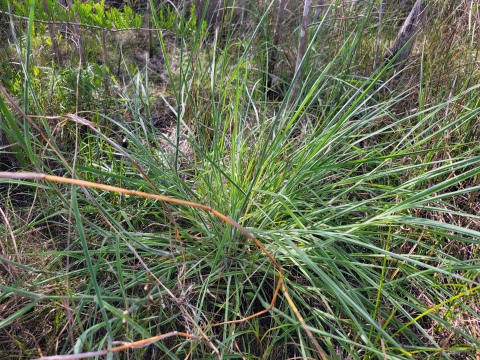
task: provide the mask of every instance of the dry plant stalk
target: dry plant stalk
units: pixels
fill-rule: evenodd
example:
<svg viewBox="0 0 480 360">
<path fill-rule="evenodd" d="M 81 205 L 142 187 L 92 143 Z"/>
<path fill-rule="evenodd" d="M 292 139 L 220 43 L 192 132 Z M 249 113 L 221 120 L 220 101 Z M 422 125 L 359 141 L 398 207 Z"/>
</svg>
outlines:
<svg viewBox="0 0 480 360">
<path fill-rule="evenodd" d="M 278 50 L 281 28 L 282 28 L 284 13 L 287 0 L 279 0 L 276 20 L 274 37 L 272 46 L 269 53 L 268 66 L 268 82 L 267 87 L 269 92 L 273 92 L 273 83 L 275 67 L 277 62 L 278 56 Z"/>
<path fill-rule="evenodd" d="M 19 179 L 29 179 L 49 181 L 57 183 L 66 183 L 80 186 L 88 198 L 92 201 L 94 201 L 92 197 L 87 191 L 87 187 L 158 200 L 163 204 L 168 203 L 174 203 L 201 209 L 209 212 L 220 219 L 228 223 L 244 234 L 247 238 L 251 239 L 270 260 L 279 273 L 279 279 L 272 299 L 268 308 L 242 319 L 214 324 L 211 326 L 217 326 L 234 323 L 242 323 L 270 311 L 274 305 L 280 289 L 281 289 L 289 305 L 313 344 L 315 348 L 322 360 L 326 360 L 327 358 L 317 340 L 316 340 L 289 294 L 284 282 L 284 274 L 282 269 L 275 259 L 259 241 L 243 227 L 230 217 L 223 214 L 208 206 L 192 202 L 156 194 L 142 192 L 76 179 L 66 178 L 39 173 L 29 172 L 21 172 L 17 173 L 9 172 L 0 172 L 0 178 Z M 127 157 L 152 188 L 155 192 L 155 185 L 125 150 L 120 146 L 100 132 L 93 123 L 84 118 L 74 114 L 69 114 L 65 116 L 42 117 L 45 118 L 70 120 L 88 127 L 98 134 L 113 147 Z M 50 147 L 62 160 L 65 165 L 68 166 L 66 161 L 33 120 L 33 118 L 43 116 L 30 116 L 26 114 L 15 101 L 5 88 L 0 83 L 0 90 L 5 96 L 12 106 L 39 132 L 41 136 Z M 188 337 L 193 339 L 195 335 L 192 335 L 172 332 L 143 340 L 146 345 L 171 336 L 179 336 Z M 219 352 L 209 341 L 209 346 L 213 348 L 219 358 Z M 73 359 L 66 357 L 57 357 L 48 359 Z M 130 343 L 130 348 L 137 347 L 136 343 Z M 127 348 L 118 347 L 119 351 Z"/>
<path fill-rule="evenodd" d="M 56 183 L 63 183 L 114 192 L 156 200 L 168 203 L 172 203 L 187 206 L 204 210 L 210 213 L 234 227 L 254 242 L 259 249 L 267 256 L 279 273 L 279 278 L 272 299 L 268 308 L 239 320 L 235 320 L 214 324 L 211 326 L 218 326 L 226 324 L 242 323 L 268 312 L 273 308 L 279 292 L 281 290 L 292 310 L 313 344 L 322 360 L 326 360 L 327 358 L 321 347 L 313 335 L 299 311 L 293 300 L 290 296 L 284 282 L 284 274 L 282 269 L 275 259 L 261 243 L 261 242 L 229 216 L 227 216 L 206 205 L 175 198 L 133 190 L 108 185 L 81 180 L 31 172 L 0 172 L 0 178 L 6 178 L 18 180 L 26 180 L 30 179 L 44 181 L 50 181 Z M 51 360 L 56 359 L 77 359 L 101 355 L 103 355 L 109 352 L 118 351 L 139 346 L 139 342 L 135 342 L 120 347 L 104 350 L 106 353 L 99 354 L 89 353 L 79 354 L 74 356 L 86 355 L 83 357 L 71 357 L 72 355 L 50 357 L 42 358 Z M 173 332 L 142 340 L 144 346 L 156 341 L 172 336 L 181 336 L 189 338 L 196 338 L 195 335 Z"/>
<path fill-rule="evenodd" d="M 403 63 L 408 58 L 415 39 L 421 29 L 421 24 L 425 21 L 427 13 L 427 3 L 422 0 L 417 0 L 401 28 L 396 38 L 391 46 L 387 51 L 385 57 L 387 61 L 398 54 L 392 65 L 396 67 Z"/>
<path fill-rule="evenodd" d="M 33 360 L 74 360 L 100 356 L 106 355 L 124 350 L 136 348 L 142 348 L 152 344 L 157 341 L 165 339 L 170 337 L 177 336 L 184 337 L 190 339 L 197 339 L 197 337 L 193 335 L 186 333 L 175 331 L 156 336 L 146 339 L 129 343 L 124 343 L 123 345 L 108 349 L 98 351 L 76 354 L 62 355 L 58 355 L 43 357 Z"/>
<path fill-rule="evenodd" d="M 57 60 L 57 64 L 60 65 L 62 64 L 62 58 L 61 53 L 59 49 L 59 46 L 55 31 L 55 27 L 53 23 L 49 23 L 47 27 L 48 27 L 49 34 L 52 42 L 52 46 Z M 50 10 L 47 3 L 47 0 L 41 0 L 43 8 L 48 17 L 51 19 L 52 17 Z"/>
<path fill-rule="evenodd" d="M 309 17 L 312 4 L 312 0 L 305 0 L 304 5 L 302 20 L 300 31 L 300 36 L 299 40 L 298 51 L 295 69 L 295 77 L 293 89 L 292 94 L 292 98 L 293 102 L 297 98 L 300 88 L 301 81 L 303 73 L 303 68 L 301 68 L 302 63 L 304 59 L 307 47 L 310 21 L 310 17 Z"/>
<path fill-rule="evenodd" d="M 78 42 L 78 46 L 80 65 L 86 65 L 86 60 L 84 46 L 83 38 L 82 36 L 80 27 L 77 20 L 77 22 L 72 24 L 73 26 L 73 31 L 76 37 Z M 73 0 L 65 0 L 65 4 L 66 4 L 69 10 L 69 12 L 72 11 L 73 4 Z M 73 13 L 73 18 L 76 19 L 78 15 L 74 14 Z"/>
</svg>

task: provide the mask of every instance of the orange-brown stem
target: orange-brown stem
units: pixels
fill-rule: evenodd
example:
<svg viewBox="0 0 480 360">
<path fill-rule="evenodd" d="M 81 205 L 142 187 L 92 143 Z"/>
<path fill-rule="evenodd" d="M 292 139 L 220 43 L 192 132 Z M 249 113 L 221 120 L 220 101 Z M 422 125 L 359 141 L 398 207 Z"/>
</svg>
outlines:
<svg viewBox="0 0 480 360">
<path fill-rule="evenodd" d="M 75 179 L 67 178 L 39 173 L 27 172 L 14 173 L 10 172 L 0 172 L 0 178 L 21 179 L 30 179 L 50 181 L 58 183 L 64 183 L 93 188 L 147 198 L 202 209 L 211 213 L 218 218 L 228 223 L 254 242 L 257 246 L 270 260 L 279 273 L 279 279 L 269 307 L 263 310 L 242 319 L 215 324 L 212 326 L 218 326 L 224 324 L 241 323 L 261 315 L 271 310 L 274 305 L 280 289 L 281 289 L 289 305 L 300 323 L 315 347 L 322 360 L 328 359 L 309 328 L 289 294 L 284 282 L 284 274 L 282 269 L 275 259 L 261 243 L 257 238 L 256 238 L 229 216 L 227 216 L 206 205 L 161 195 L 154 194 L 112 186 Z M 193 335 L 185 334 L 188 337 L 194 337 Z"/>
</svg>

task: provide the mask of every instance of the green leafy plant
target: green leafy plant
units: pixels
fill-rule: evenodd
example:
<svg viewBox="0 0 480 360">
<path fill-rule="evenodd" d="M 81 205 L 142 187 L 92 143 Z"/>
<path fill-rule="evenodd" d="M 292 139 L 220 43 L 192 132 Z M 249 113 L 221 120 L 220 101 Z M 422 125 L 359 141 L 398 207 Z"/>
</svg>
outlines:
<svg viewBox="0 0 480 360">
<path fill-rule="evenodd" d="M 222 27 L 188 33 L 202 20 L 152 12 L 152 19 L 169 83 L 153 85 L 148 65 L 138 73 L 125 55 L 121 59 L 124 82 L 115 89 L 115 99 L 107 106 L 97 106 L 102 90 L 102 68 L 96 64 L 81 71 L 65 70 L 70 107 L 81 98 L 73 89 L 83 84 L 89 88 L 79 114 L 45 116 L 39 88 L 28 75 L 18 91 L 18 78 L 0 97 L 1 128 L 13 150 L 21 158 L 0 181 L 0 203 L 5 204 L 0 225 L 3 276 L 0 285 L 0 303 L 5 310 L 0 325 L 9 338 L 0 342 L 0 352 L 9 357 L 38 357 L 39 345 L 43 354 L 63 356 L 100 356 L 150 358 L 225 358 L 438 359 L 475 358 L 480 347 L 475 321 L 479 313 L 478 250 L 480 234 L 477 197 L 479 189 L 478 73 L 469 60 L 475 46 L 459 37 L 452 47 L 463 60 L 454 76 L 445 70 L 442 88 L 437 74 L 437 55 L 449 42 L 430 44 L 417 40 L 414 59 L 399 74 L 392 72 L 388 63 L 373 68 L 377 36 L 376 2 L 356 3 L 349 7 L 337 6 L 323 12 L 306 45 L 302 81 L 294 98 L 291 65 L 295 65 L 298 21 L 286 18 L 280 35 L 276 69 L 284 82 L 275 101 L 267 95 L 272 6 L 252 11 L 249 25 L 233 26 L 237 8 L 225 8 Z M 457 15 L 445 18 L 441 6 L 425 37 L 440 33 Z M 32 52 L 18 42 L 21 65 Z M 391 9 L 382 21 L 394 25 Z M 173 41 L 164 30 L 169 25 L 176 36 Z M 454 58 L 452 53 L 441 55 L 446 63 Z M 28 115 L 23 109 L 22 98 L 28 99 Z M 26 333 L 38 335 L 34 342 Z M 33 184 L 29 179 L 48 180 Z"/>
</svg>

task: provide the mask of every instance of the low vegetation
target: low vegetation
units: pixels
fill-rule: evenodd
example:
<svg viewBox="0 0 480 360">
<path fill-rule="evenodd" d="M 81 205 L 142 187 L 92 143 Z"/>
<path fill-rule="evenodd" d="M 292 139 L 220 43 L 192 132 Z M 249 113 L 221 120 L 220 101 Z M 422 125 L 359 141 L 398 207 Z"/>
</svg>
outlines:
<svg viewBox="0 0 480 360">
<path fill-rule="evenodd" d="M 333 1 L 311 11 L 308 40 L 300 70 L 295 71 L 302 10 L 289 2 L 282 20 L 274 66 L 270 63 L 278 3 L 262 1 L 245 8 L 226 7 L 219 17 L 211 17 L 207 8 L 150 3 L 146 8 L 134 4 L 124 12 L 90 1 L 76 7 L 107 15 L 79 18 L 86 63 L 81 58 L 70 12 L 65 12 L 55 28 L 59 53 L 53 57 L 49 17 L 40 18 L 35 2 L 2 2 L 1 25 L 0 158 L 0 357 L 22 359 L 62 355 L 65 360 L 108 353 L 107 359 L 213 358 L 276 359 L 478 359 L 480 355 L 479 197 L 480 183 L 480 84 L 478 30 L 480 19 L 478 3 L 463 1 L 431 1 L 428 20 L 414 41 L 409 58 L 398 67 L 395 57 L 383 57 L 408 11 L 393 0 L 379 6 L 378 1 Z M 101 184 L 168 197 L 155 199 L 100 186 Z M 82 180 L 76 184 L 59 182 L 59 178 Z"/>
</svg>

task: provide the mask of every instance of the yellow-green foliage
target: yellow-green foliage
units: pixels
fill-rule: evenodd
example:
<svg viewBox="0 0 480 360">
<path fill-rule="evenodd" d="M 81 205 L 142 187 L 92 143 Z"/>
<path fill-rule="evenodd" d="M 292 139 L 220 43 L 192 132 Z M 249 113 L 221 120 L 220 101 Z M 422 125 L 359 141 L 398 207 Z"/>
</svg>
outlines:
<svg viewBox="0 0 480 360">
<path fill-rule="evenodd" d="M 99 3 L 90 0 L 87 2 L 75 2 L 72 10 L 78 14 L 81 23 L 91 25 L 99 26 L 108 29 L 112 29 L 114 26 L 116 29 L 135 28 L 139 28 L 142 23 L 141 16 L 133 13 L 132 9 L 128 6 L 124 6 L 123 12 L 122 12 L 115 8 L 109 8 L 105 6 L 105 1 L 103 0 Z"/>
<path fill-rule="evenodd" d="M 53 20 L 63 22 L 71 21 L 73 16 L 77 16 L 77 20 L 82 24 L 103 27 L 107 29 L 117 28 L 115 29 L 138 28 L 142 26 L 142 17 L 138 14 L 134 14 L 133 10 L 125 5 L 122 11 L 106 6 L 104 0 L 99 3 L 90 0 L 86 2 L 74 1 L 73 5 L 70 11 L 66 8 L 62 6 L 55 0 L 47 0 L 50 16 L 48 16 L 44 9 L 41 1 L 29 0 L 14 0 L 11 2 L 15 14 L 21 16 L 28 16 L 31 4 L 35 1 L 35 19 L 47 21 Z M 8 11 L 9 5 L 9 0 L 0 0 L 0 10 Z"/>
</svg>

